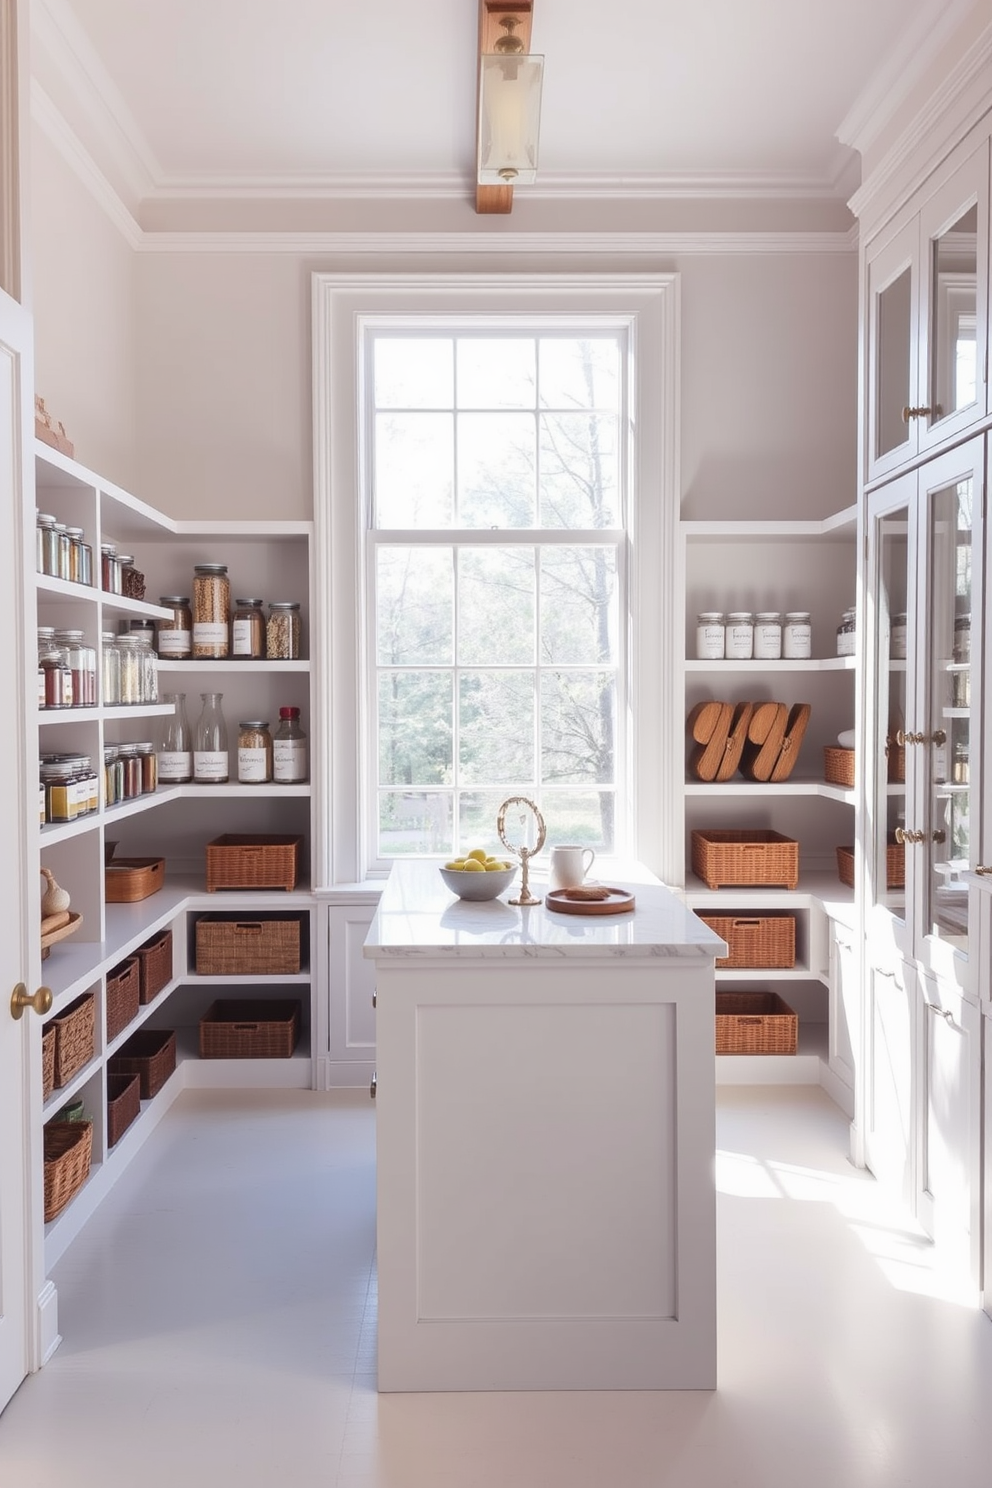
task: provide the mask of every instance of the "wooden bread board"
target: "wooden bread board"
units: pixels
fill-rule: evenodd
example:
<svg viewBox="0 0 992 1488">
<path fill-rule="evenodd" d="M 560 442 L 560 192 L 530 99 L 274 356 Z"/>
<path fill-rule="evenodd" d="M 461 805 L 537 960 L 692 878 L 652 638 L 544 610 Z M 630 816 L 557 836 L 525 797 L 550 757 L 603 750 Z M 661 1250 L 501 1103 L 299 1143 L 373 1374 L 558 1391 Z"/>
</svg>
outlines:
<svg viewBox="0 0 992 1488">
<path fill-rule="evenodd" d="M 569 890 L 552 890 L 546 895 L 545 904 L 548 909 L 561 913 L 585 915 L 604 915 L 621 913 L 632 911 L 635 906 L 635 898 L 633 894 L 621 888 L 603 886 L 608 888 L 609 897 L 599 900 L 575 899 L 569 897 Z"/>
</svg>

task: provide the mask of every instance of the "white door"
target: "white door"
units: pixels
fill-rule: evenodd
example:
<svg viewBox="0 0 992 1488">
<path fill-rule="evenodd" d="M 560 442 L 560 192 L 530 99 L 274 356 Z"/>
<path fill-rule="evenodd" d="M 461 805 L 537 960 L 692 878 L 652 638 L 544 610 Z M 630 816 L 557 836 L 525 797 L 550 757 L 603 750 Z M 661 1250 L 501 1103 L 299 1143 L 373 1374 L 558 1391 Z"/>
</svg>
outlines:
<svg viewBox="0 0 992 1488">
<path fill-rule="evenodd" d="M 33 1363 L 28 1322 L 33 1272 L 30 1218 L 38 1185 L 32 1179 L 35 1137 L 26 1116 L 32 1061 L 40 1068 L 40 1023 L 32 1010 L 16 1021 L 11 1014 L 11 995 L 16 983 L 26 982 L 33 993 L 40 964 L 40 948 L 27 942 L 27 916 L 38 917 L 36 877 L 30 878 L 30 832 L 25 808 L 27 780 L 36 778 L 26 756 L 32 746 L 32 729 L 25 725 L 25 669 L 30 654 L 24 628 L 24 601 L 26 484 L 33 469 L 33 399 L 31 369 L 31 318 L 25 310 L 0 290 L 0 592 L 4 597 L 6 636 L 0 651 L 0 694 L 5 698 L 6 726 L 0 730 L 0 778 L 6 783 L 0 793 L 0 888 L 4 933 L 0 935 L 0 1410 L 7 1402 Z"/>
</svg>

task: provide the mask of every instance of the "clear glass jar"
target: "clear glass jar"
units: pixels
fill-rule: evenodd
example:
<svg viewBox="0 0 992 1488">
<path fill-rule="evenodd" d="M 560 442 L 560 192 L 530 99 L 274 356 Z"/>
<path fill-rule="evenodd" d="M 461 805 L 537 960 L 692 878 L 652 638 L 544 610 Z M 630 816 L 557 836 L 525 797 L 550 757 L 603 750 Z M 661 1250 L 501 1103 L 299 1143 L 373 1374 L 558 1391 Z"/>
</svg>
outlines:
<svg viewBox="0 0 992 1488">
<path fill-rule="evenodd" d="M 906 659 L 908 642 L 907 617 L 905 613 L 893 615 L 891 622 L 890 637 L 890 659 Z"/>
<path fill-rule="evenodd" d="M 139 642 L 138 654 L 140 701 L 145 704 L 158 702 L 157 655 L 154 649 L 155 631 L 155 622 L 149 619 L 132 619 L 129 623 L 129 636 Z"/>
<path fill-rule="evenodd" d="M 81 576 L 82 564 L 81 551 L 83 535 L 83 528 L 69 526 L 66 530 L 69 541 L 69 581 L 75 583 L 82 582 Z"/>
<path fill-rule="evenodd" d="M 192 603 L 192 649 L 194 658 L 225 659 L 229 654 L 230 586 L 226 564 L 203 564 L 195 566 Z"/>
<path fill-rule="evenodd" d="M 172 619 L 159 619 L 157 630 L 157 651 L 161 659 L 190 659 L 192 655 L 192 615 L 190 598 L 185 596 L 161 596 L 159 604 L 172 610 Z"/>
<path fill-rule="evenodd" d="M 271 602 L 269 606 L 269 612 L 266 635 L 266 652 L 269 659 L 286 660 L 300 657 L 301 627 L 299 602 Z"/>
<path fill-rule="evenodd" d="M 58 543 L 57 554 L 57 577 L 66 581 L 69 581 L 70 561 L 70 551 L 71 545 L 66 524 L 56 521 L 55 528 Z"/>
<path fill-rule="evenodd" d="M 263 659 L 266 654 L 266 622 L 263 610 L 264 600 L 252 598 L 236 598 L 232 624 L 232 656 L 249 659 Z"/>
<path fill-rule="evenodd" d="M 955 784 L 968 784 L 970 771 L 968 745 L 960 740 L 954 747 L 952 766 L 952 779 Z"/>
<path fill-rule="evenodd" d="M 960 663 L 970 661 L 971 651 L 971 614 L 960 614 L 955 617 L 954 627 L 953 650 L 953 661 Z"/>
<path fill-rule="evenodd" d="M 782 655 L 782 618 L 780 612 L 760 612 L 755 615 L 753 638 L 753 656 L 757 659 L 780 659 Z"/>
<path fill-rule="evenodd" d="M 69 652 L 57 642 L 54 627 L 38 627 L 38 707 L 47 709 L 72 707 L 73 681 Z"/>
<path fill-rule="evenodd" d="M 119 560 L 121 568 L 121 592 L 126 597 L 143 601 L 145 597 L 145 576 L 135 566 L 135 560 L 133 555 L 120 555 Z"/>
<path fill-rule="evenodd" d="M 101 544 L 101 583 L 103 591 L 115 594 L 122 594 L 121 575 L 121 567 L 117 554 L 117 550 L 115 544 Z"/>
<path fill-rule="evenodd" d="M 788 612 L 785 616 L 783 628 L 783 657 L 789 659 L 811 659 L 811 617 L 809 612 Z"/>
<path fill-rule="evenodd" d="M 751 659 L 753 654 L 753 618 L 751 612 L 732 612 L 727 614 L 725 638 L 725 658 L 734 660 Z"/>
<path fill-rule="evenodd" d="M 105 706 L 118 706 L 121 701 L 121 674 L 120 653 L 115 635 L 111 632 L 102 632 L 101 637 L 101 663 L 102 701 Z"/>
<path fill-rule="evenodd" d="M 71 707 L 95 706 L 97 700 L 96 665 L 96 654 L 94 649 L 85 644 L 83 630 L 63 629 L 55 632 L 55 643 L 67 651 L 71 675 Z"/>
<path fill-rule="evenodd" d="M 841 656 L 853 656 L 856 651 L 856 612 L 854 606 L 843 611 L 841 622 L 837 628 L 836 637 L 836 655 Z"/>
<path fill-rule="evenodd" d="M 134 799 L 141 794 L 141 765 L 136 744 L 123 744 L 118 746 L 118 757 L 123 769 L 123 799 L 130 800 Z"/>
<path fill-rule="evenodd" d="M 140 794 L 146 794 L 155 793 L 158 778 L 156 750 L 152 742 L 138 742 L 135 746 L 140 767 Z"/>
<path fill-rule="evenodd" d="M 280 723 L 273 741 L 273 778 L 275 782 L 288 784 L 306 782 L 308 775 L 307 739 L 299 723 L 300 711 L 299 707 L 286 706 L 279 709 Z"/>
<path fill-rule="evenodd" d="M 38 512 L 36 517 L 37 531 L 37 566 L 38 572 L 54 577 L 58 576 L 58 536 L 55 530 L 55 515 Z"/>
<path fill-rule="evenodd" d="M 724 658 L 725 632 L 725 624 L 722 612 L 702 612 L 697 615 L 696 632 L 696 655 L 698 659 L 716 660 Z"/>
<path fill-rule="evenodd" d="M 119 700 L 121 705 L 137 705 L 145 701 L 142 695 L 142 660 L 141 655 L 142 641 L 138 636 L 127 634 L 117 637 L 116 646 L 119 655 L 120 675 L 120 687 Z"/>
<path fill-rule="evenodd" d="M 250 720 L 239 722 L 238 753 L 238 780 L 242 783 L 270 783 L 273 778 L 273 744 L 268 721 Z"/>
<path fill-rule="evenodd" d="M 195 782 L 208 783 L 227 783 L 229 775 L 228 734 L 221 706 L 223 693 L 205 693 L 201 695 L 203 707 L 196 726 L 193 759 L 193 777 Z"/>
<path fill-rule="evenodd" d="M 193 777 L 193 759 L 191 730 L 187 718 L 184 693 L 164 694 L 163 701 L 174 705 L 174 712 L 164 722 L 158 754 L 158 778 L 165 784 L 189 783 Z"/>
<path fill-rule="evenodd" d="M 104 746 L 103 756 L 104 766 L 103 790 L 104 804 L 105 808 L 109 808 L 119 803 L 121 796 L 118 780 L 117 764 L 118 746 L 112 745 Z"/>
<path fill-rule="evenodd" d="M 46 822 L 50 824 L 72 822 L 79 816 L 75 774 L 72 766 L 65 762 L 42 762 L 40 772 L 46 795 Z"/>
</svg>

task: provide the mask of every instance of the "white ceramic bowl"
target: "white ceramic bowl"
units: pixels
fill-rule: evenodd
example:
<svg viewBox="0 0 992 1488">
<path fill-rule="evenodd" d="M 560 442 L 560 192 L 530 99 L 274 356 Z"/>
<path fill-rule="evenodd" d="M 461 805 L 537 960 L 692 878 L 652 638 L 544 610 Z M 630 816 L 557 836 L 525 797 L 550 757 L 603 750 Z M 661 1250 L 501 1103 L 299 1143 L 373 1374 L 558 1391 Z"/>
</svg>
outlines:
<svg viewBox="0 0 992 1488">
<path fill-rule="evenodd" d="M 509 869 L 480 872 L 447 869 L 443 867 L 439 869 L 442 879 L 449 890 L 462 899 L 476 901 L 493 900 L 511 885 L 518 868 L 514 866 Z"/>
</svg>

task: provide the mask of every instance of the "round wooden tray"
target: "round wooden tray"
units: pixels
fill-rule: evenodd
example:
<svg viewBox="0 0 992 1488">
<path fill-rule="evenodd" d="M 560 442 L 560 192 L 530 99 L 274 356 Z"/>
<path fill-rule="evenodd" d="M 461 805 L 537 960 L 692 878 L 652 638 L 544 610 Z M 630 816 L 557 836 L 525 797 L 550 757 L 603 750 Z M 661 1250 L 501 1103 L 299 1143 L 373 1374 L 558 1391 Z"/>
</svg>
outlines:
<svg viewBox="0 0 992 1488">
<path fill-rule="evenodd" d="M 627 912 L 635 908 L 635 896 L 627 890 L 603 885 L 609 889 L 610 898 L 597 900 L 581 900 L 568 898 L 568 890 L 552 890 L 546 895 L 545 904 L 547 908 L 560 913 L 584 915 L 603 915 Z"/>
<path fill-rule="evenodd" d="M 50 952 L 51 946 L 68 937 L 77 930 L 82 920 L 82 913 L 70 912 L 70 919 L 66 924 L 55 930 L 41 936 L 42 959 L 46 959 Z"/>
</svg>

